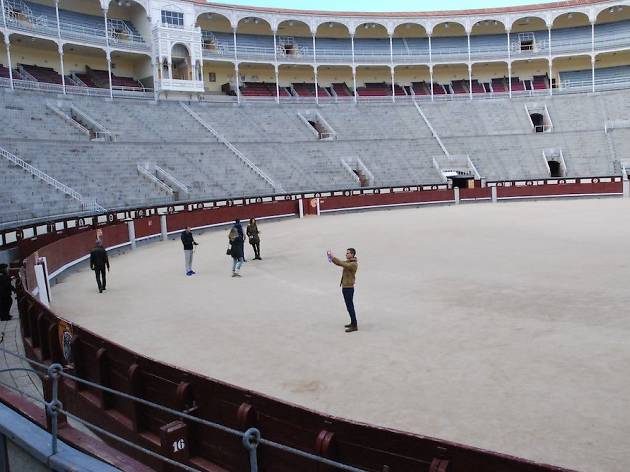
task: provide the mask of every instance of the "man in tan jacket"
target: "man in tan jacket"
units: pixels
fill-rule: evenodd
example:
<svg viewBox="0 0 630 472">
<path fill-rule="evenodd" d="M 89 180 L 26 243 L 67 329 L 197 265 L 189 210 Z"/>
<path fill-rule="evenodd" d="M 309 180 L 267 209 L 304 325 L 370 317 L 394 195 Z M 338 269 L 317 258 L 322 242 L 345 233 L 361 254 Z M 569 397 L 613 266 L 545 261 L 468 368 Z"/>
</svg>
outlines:
<svg viewBox="0 0 630 472">
<path fill-rule="evenodd" d="M 353 248 L 348 248 L 346 252 L 346 260 L 343 261 L 331 255 L 331 262 L 338 266 L 343 267 L 341 282 L 342 292 L 344 299 L 351 320 L 351 324 L 345 325 L 345 332 L 353 332 L 358 330 L 358 328 L 353 300 L 355 279 L 358 266 L 356 255 L 356 250 Z"/>
</svg>

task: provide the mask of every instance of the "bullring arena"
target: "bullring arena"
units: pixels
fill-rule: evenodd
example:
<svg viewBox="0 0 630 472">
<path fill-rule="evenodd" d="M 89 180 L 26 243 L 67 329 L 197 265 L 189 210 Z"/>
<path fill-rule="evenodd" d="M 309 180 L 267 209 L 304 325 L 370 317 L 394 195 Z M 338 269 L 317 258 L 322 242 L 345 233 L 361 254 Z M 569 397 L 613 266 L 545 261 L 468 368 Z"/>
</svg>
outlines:
<svg viewBox="0 0 630 472">
<path fill-rule="evenodd" d="M 87 266 L 70 275 L 53 288 L 53 309 L 83 327 L 148 357 L 336 416 L 432 436 L 577 470 L 626 471 L 630 464 L 626 438 L 629 432 L 628 377 L 623 374 L 630 352 L 626 338 L 630 323 L 626 317 L 628 265 L 620 255 L 630 231 L 628 220 L 618 217 L 629 209 L 627 200 L 589 200 L 468 205 L 343 214 L 260 223 L 264 260 L 246 262 L 241 279 L 232 279 L 226 251 L 226 229 L 209 230 L 197 237 L 194 277 L 185 277 L 180 241 L 158 242 L 113 259 L 107 292 L 99 294 Z M 341 254 L 348 244 L 357 247 L 359 262 L 357 301 L 360 331 L 348 334 L 342 332 L 347 317 L 338 285 L 340 273 L 324 258 L 327 247 Z"/>
<path fill-rule="evenodd" d="M 466 0 L 465 10 L 412 12 L 325 11 L 321 0 L 303 10 L 210 3 L 204 0 L 0 0 L 0 471 L 197 472 L 625 472 L 630 470 L 629 344 L 627 239 L 630 190 L 630 0 L 580 0 L 502 7 Z M 240 278 L 231 273 L 227 236 L 234 222 L 256 217 L 261 231 L 262 260 L 255 260 L 248 242 Z M 351 328 L 340 287 L 341 269 L 327 261 L 327 250 L 342 258 L 349 247 L 356 248 L 359 263 L 355 297 L 359 330 Z M 89 262 L 107 251 L 111 264 L 106 291 L 99 294 Z M 197 243 L 192 273 L 185 273 L 182 233 L 191 226 Z"/>
</svg>

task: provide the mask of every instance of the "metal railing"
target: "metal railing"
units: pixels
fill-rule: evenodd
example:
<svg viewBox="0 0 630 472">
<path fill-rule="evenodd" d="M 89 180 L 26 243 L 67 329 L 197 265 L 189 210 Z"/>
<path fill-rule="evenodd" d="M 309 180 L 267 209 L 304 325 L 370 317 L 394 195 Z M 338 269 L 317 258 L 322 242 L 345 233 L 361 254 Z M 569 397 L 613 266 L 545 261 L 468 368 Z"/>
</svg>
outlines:
<svg viewBox="0 0 630 472">
<path fill-rule="evenodd" d="M 7 25 L 11 30 L 26 32 L 34 32 L 42 34 L 46 36 L 57 38 L 58 33 L 56 20 L 50 22 L 47 16 L 36 16 L 11 13 L 7 14 L 6 19 Z M 102 45 L 106 44 L 105 28 L 98 28 L 86 25 L 60 20 L 59 25 L 59 29 L 62 39 L 78 39 L 85 42 Z M 149 51 L 150 45 L 146 43 L 143 37 L 129 29 L 123 33 L 119 33 L 116 28 L 112 28 L 112 21 L 121 21 L 119 20 L 108 20 L 109 24 L 109 40 L 110 44 L 136 50 Z"/>
<path fill-rule="evenodd" d="M 68 195 L 81 203 L 83 208 L 87 210 L 88 208 L 97 211 L 106 211 L 106 209 L 97 204 L 95 200 L 86 198 L 73 189 L 57 180 L 51 176 L 29 164 L 27 162 L 11 153 L 5 149 L 0 147 L 0 155 L 21 168 L 35 177 L 41 180 L 56 189 Z"/>
<path fill-rule="evenodd" d="M 66 410 L 60 399 L 60 385 L 63 378 L 91 388 L 132 401 L 198 425 L 208 427 L 240 438 L 246 455 L 249 459 L 249 472 L 258 472 L 258 457 L 257 448 L 261 445 L 273 448 L 324 465 L 348 472 L 368 472 L 363 469 L 352 466 L 273 441 L 265 439 L 257 428 L 250 428 L 245 431 L 241 431 L 215 422 L 203 419 L 96 383 L 66 372 L 63 366 L 58 363 L 44 364 L 30 359 L 12 351 L 0 347 L 0 351 L 23 361 L 40 370 L 24 368 L 10 369 L 39 374 L 46 373 L 51 380 L 51 387 L 50 400 L 42 400 L 22 391 L 14 386 L 2 383 L 2 385 L 44 406 L 51 423 L 51 450 L 53 455 L 58 453 L 59 433 L 59 415 L 64 415 L 80 423 L 98 434 L 104 435 L 124 445 L 149 456 L 181 469 L 193 472 L 200 472 L 200 470 L 164 456 L 125 439 L 102 428 Z"/>
<path fill-rule="evenodd" d="M 152 174 L 150 168 L 151 168 L 150 164 L 146 163 L 147 164 L 137 164 L 137 169 L 139 173 L 148 179 L 161 189 L 170 195 L 175 194 L 172 188 Z"/>
<path fill-rule="evenodd" d="M 161 167 L 157 165 L 152 166 L 156 172 L 162 179 L 167 181 L 175 186 L 179 189 L 186 194 L 190 194 L 190 188 L 185 184 L 178 179 L 173 175 L 165 170 Z"/>
<path fill-rule="evenodd" d="M 223 144 L 266 182 L 278 193 L 287 193 L 282 186 L 274 182 L 264 171 L 257 166 L 242 153 L 229 141 L 221 134 L 217 131 L 187 105 L 180 101 L 180 105 L 200 124 L 212 134 L 214 135 L 217 140 Z"/>
</svg>

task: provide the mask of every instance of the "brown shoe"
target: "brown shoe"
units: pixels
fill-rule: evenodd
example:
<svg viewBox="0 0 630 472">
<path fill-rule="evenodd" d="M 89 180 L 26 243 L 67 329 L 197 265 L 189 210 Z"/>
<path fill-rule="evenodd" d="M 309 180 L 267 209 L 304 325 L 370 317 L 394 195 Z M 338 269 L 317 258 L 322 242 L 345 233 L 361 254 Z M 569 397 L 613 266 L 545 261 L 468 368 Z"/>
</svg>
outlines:
<svg viewBox="0 0 630 472">
<path fill-rule="evenodd" d="M 358 327 L 356 325 L 352 325 L 348 327 L 345 330 L 346 333 L 355 332 L 353 331 L 358 331 Z"/>
</svg>

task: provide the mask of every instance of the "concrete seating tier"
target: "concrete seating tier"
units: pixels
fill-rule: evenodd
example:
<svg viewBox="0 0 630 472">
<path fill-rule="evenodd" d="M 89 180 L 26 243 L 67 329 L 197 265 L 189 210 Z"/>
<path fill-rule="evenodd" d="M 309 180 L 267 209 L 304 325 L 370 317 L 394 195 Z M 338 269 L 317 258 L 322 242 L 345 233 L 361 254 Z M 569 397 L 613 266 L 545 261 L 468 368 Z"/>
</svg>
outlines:
<svg viewBox="0 0 630 472">
<path fill-rule="evenodd" d="M 185 112 L 177 102 L 110 101 L 98 98 L 52 96 L 35 92 L 0 90 L 0 145 L 88 198 L 95 198 L 107 208 L 164 203 L 173 198 L 137 173 L 137 165 L 148 161 L 161 166 L 189 187 L 190 193 L 179 198 L 218 198 L 271 193 L 271 187 L 223 144 Z M 336 140 L 319 140 L 314 130 L 299 117 L 316 111 L 307 104 L 240 105 L 211 103 L 193 103 L 190 107 L 270 177 L 289 191 L 306 191 L 357 187 L 356 179 L 340 164 L 342 158 L 354 169 L 359 157 L 375 177 L 375 185 L 384 186 L 440 183 L 443 178 L 433 166 L 433 158 L 444 153 L 413 103 L 379 103 L 334 103 L 321 105 L 315 109 L 336 134 Z M 622 124 L 630 121 L 630 91 L 622 90 L 592 95 L 541 96 L 491 100 L 424 103 L 420 107 L 451 155 L 468 154 L 483 178 L 491 180 L 548 178 L 549 174 L 542 149 L 561 148 L 566 163 L 568 177 L 613 175 L 616 160 L 623 160 L 630 150 L 630 132 Z M 79 210 L 80 204 L 3 160 L 0 164 L 0 201 L 0 222 Z M 94 142 L 46 107 L 48 100 L 63 108 L 74 104 L 115 135 L 114 142 Z M 526 107 L 547 107 L 553 127 L 551 132 L 535 134 Z M 618 120 L 622 125 L 604 134 L 604 122 Z M 498 79 L 491 85 L 506 84 Z"/>
</svg>

